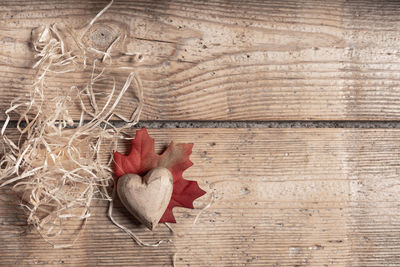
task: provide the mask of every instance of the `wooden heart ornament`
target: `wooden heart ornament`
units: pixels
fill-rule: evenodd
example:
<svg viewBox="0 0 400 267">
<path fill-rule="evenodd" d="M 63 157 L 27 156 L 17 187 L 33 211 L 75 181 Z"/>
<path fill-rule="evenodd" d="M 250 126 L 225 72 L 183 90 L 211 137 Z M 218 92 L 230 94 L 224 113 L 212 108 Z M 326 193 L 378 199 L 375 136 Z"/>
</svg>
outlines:
<svg viewBox="0 0 400 267">
<path fill-rule="evenodd" d="M 141 176 L 134 174 L 127 174 L 120 177 L 117 184 L 117 192 L 121 201 L 131 214 L 152 231 L 156 227 L 160 219 L 164 213 L 170 201 L 173 189 L 173 177 L 171 173 L 167 168 L 162 167 L 158 167 L 151 170 L 142 178 Z"/>
</svg>

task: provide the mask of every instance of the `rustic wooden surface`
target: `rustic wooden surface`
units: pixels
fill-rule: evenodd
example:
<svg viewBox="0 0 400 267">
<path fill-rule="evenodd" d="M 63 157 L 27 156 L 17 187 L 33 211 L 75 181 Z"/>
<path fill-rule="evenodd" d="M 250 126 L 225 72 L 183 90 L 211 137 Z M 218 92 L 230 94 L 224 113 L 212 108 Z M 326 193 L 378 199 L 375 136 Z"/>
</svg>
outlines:
<svg viewBox="0 0 400 267">
<path fill-rule="evenodd" d="M 34 233 L 21 234 L 25 229 L 22 215 L 4 200 L 0 206 L 1 233 L 0 238 L 0 266 L 56 266 L 60 265 L 71 266 L 172 266 L 172 255 L 176 254 L 176 266 L 399 266 L 400 208 L 398 204 L 398 195 L 400 164 L 400 130 L 332 129 L 177 129 L 165 130 L 160 129 L 148 131 L 156 141 L 157 150 L 161 150 L 172 139 L 178 142 L 196 141 L 191 159 L 196 164 L 184 173 L 184 177 L 197 181 L 209 193 L 195 202 L 196 210 L 174 208 L 178 223 L 172 226 L 176 232 L 173 236 L 166 227 L 162 226 L 153 233 L 132 223 L 127 213 L 117 204 L 116 219 L 132 229 L 146 241 L 172 237 L 174 244 L 165 244 L 158 248 L 143 248 L 138 246 L 125 234 L 111 224 L 106 216 L 106 203 L 97 202 L 84 234 L 73 249 L 53 249 Z M 191 225 L 200 208 L 209 202 L 211 191 L 215 194 L 215 201 L 209 209 L 204 211 L 197 224 Z"/>
<path fill-rule="evenodd" d="M 195 210 L 175 208 L 174 212 L 177 222 L 174 235 L 163 225 L 153 232 L 137 225 L 120 204 L 116 203 L 115 218 L 147 242 L 170 238 L 175 242 L 155 248 L 141 248 L 110 222 L 106 215 L 107 202 L 95 201 L 87 227 L 74 247 L 69 249 L 54 249 L 34 232 L 27 231 L 24 215 L 14 206 L 15 196 L 6 188 L 0 189 L 0 266 L 172 266 L 175 254 L 175 266 L 400 266 L 400 207 L 398 203 L 400 163 L 400 130 L 392 129 L 150 129 L 149 134 L 155 138 L 158 152 L 170 141 L 195 143 L 192 159 L 195 165 L 184 173 L 185 178 L 198 181 L 207 194 L 195 202 Z M 142 120 L 180 121 L 191 120 L 221 121 L 288 120 L 398 120 L 400 113 L 400 30 L 400 1 L 354 1 L 297 1 L 193 1 L 174 0 L 170 1 L 117 1 L 93 26 L 85 40 L 93 45 L 105 46 L 120 33 L 129 35 L 125 43 L 119 43 L 113 53 L 113 64 L 110 68 L 120 87 L 132 68 L 139 73 L 145 89 L 145 107 Z M 3 0 L 0 5 L 0 122 L 5 120 L 4 112 L 15 97 L 24 97 L 33 81 L 35 72 L 31 68 L 34 61 L 30 40 L 31 30 L 39 25 L 66 24 L 78 28 L 87 22 L 109 2 L 105 1 L 16 1 Z M 89 73 L 81 72 L 49 80 L 49 87 L 67 88 L 74 84 L 84 85 Z M 202 213 L 197 224 L 192 224 L 200 209 L 209 203 L 212 192 L 216 198 L 211 207 Z M 134 97 L 127 95 L 119 107 L 123 111 L 131 108 Z M 144 61 L 137 63 L 123 52 L 140 52 Z M 98 83 L 97 92 L 109 92 L 110 82 Z M 126 144 L 120 147 L 121 152 L 128 149 Z M 47 94 L 56 97 L 55 89 Z M 79 112 L 75 109 L 73 114 L 77 119 Z M 66 233 L 73 233 L 72 226 Z"/>
<path fill-rule="evenodd" d="M 126 43 L 116 45 L 114 67 L 134 66 L 132 56 L 122 56 L 121 52 L 140 52 L 143 56 L 143 61 L 135 66 L 144 81 L 146 105 L 142 119 L 147 120 L 396 120 L 400 114 L 400 94 L 399 89 L 400 6 L 400 1 L 327 1 L 219 1 L 128 1 L 118 0 L 101 18 L 85 38 L 93 45 L 103 48 L 121 33 L 129 34 Z M 3 0 L 0 6 L 0 86 L 2 93 L 1 109 L 7 108 L 10 100 L 25 93 L 32 82 L 32 51 L 30 45 L 30 34 L 34 27 L 56 23 L 79 27 L 86 23 L 106 5 L 107 1 L 30 1 L 28 5 L 23 1 Z M 79 73 L 49 82 L 49 86 L 68 87 L 87 80 Z M 122 111 L 129 107 L 133 97 L 127 97 L 120 106 Z M 127 73 L 119 69 L 117 76 L 120 84 L 124 82 Z M 110 84 L 99 84 L 98 91 L 105 91 Z"/>
</svg>

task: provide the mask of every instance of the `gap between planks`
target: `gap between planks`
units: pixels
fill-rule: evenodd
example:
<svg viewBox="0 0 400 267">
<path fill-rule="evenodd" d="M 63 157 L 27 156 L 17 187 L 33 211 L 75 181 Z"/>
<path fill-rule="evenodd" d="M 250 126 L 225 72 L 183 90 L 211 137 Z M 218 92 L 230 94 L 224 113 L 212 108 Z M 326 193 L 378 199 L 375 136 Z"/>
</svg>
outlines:
<svg viewBox="0 0 400 267">
<path fill-rule="evenodd" d="M 352 129 L 356 128 L 363 129 L 400 129 L 400 121 L 324 121 L 299 121 L 296 120 L 292 121 L 141 121 L 136 125 L 131 128 L 140 128 L 144 127 L 150 129 L 171 129 L 178 128 L 182 129 L 187 128 L 187 129 L 194 128 L 343 128 Z M 111 124 L 118 127 L 120 127 L 125 123 L 120 121 L 110 121 Z M 8 125 L 9 128 L 16 128 L 18 122 L 14 121 L 10 121 Z M 0 128 L 4 126 L 4 121 L 0 121 Z M 77 127 L 79 121 L 75 121 L 75 125 L 71 128 Z"/>
</svg>

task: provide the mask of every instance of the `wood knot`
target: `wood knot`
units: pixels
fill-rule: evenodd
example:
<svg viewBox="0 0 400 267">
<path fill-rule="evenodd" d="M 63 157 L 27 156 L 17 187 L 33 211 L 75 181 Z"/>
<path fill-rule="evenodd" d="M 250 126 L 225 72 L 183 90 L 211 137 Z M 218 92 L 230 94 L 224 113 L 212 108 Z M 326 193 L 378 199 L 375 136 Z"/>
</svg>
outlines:
<svg viewBox="0 0 400 267">
<path fill-rule="evenodd" d="M 118 32 L 114 32 L 116 31 L 110 27 L 103 25 L 101 27 L 97 27 L 90 31 L 90 33 L 88 37 L 91 43 L 90 45 L 95 48 L 100 50 L 104 50 L 106 49 L 118 38 L 119 34 Z"/>
<path fill-rule="evenodd" d="M 127 26 L 119 22 L 111 20 L 103 20 L 95 23 L 90 28 L 85 34 L 82 41 L 87 47 L 91 47 L 97 50 L 105 52 L 112 44 L 114 50 L 121 50 L 122 46 L 126 39 L 129 34 L 127 30 Z"/>
</svg>

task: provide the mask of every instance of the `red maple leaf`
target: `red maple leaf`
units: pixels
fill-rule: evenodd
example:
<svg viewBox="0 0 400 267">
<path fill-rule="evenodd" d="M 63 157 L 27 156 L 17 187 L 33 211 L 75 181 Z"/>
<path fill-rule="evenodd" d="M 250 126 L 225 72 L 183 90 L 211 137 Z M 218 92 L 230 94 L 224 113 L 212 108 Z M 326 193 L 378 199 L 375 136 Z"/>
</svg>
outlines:
<svg viewBox="0 0 400 267">
<path fill-rule="evenodd" d="M 193 208 L 193 201 L 206 193 L 198 186 L 197 182 L 183 179 L 182 175 L 185 170 L 193 165 L 189 158 L 192 152 L 193 144 L 175 144 L 171 142 L 165 151 L 160 155 L 156 154 L 154 148 L 154 139 L 149 136 L 146 129 L 142 128 L 141 130 L 137 130 L 135 139 L 132 140 L 132 145 L 130 153 L 126 156 L 118 152 L 114 152 L 114 168 L 117 178 L 130 173 L 137 174 L 143 176 L 150 170 L 159 166 L 167 168 L 170 170 L 173 176 L 173 191 L 170 202 L 159 222 L 176 222 L 171 209 L 177 206 L 180 207 Z"/>
</svg>

